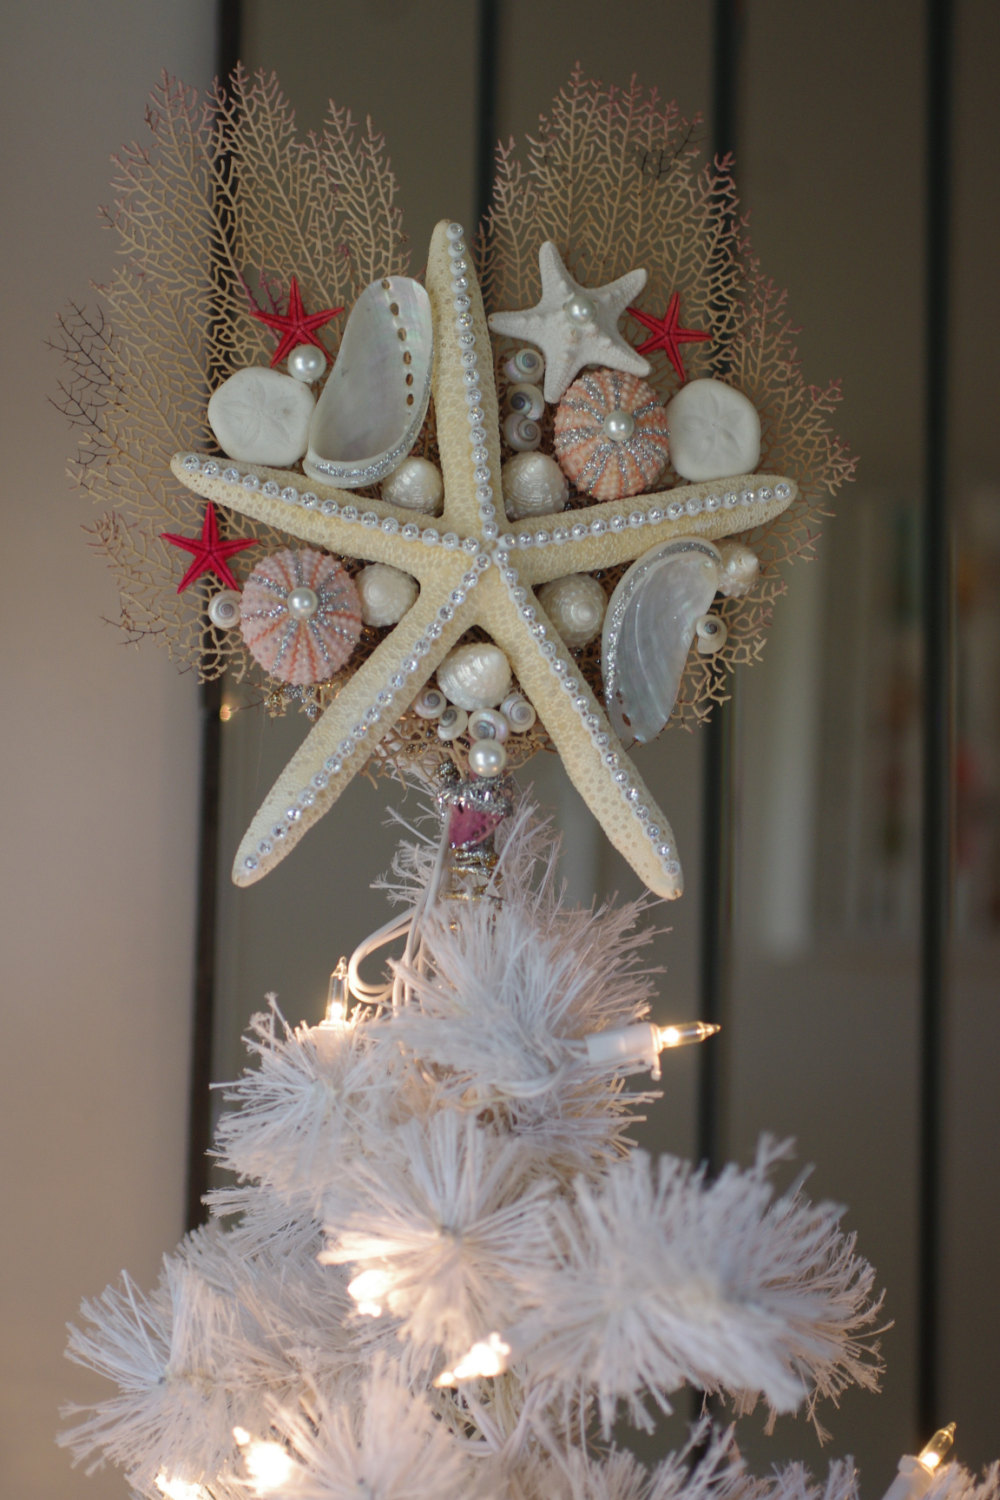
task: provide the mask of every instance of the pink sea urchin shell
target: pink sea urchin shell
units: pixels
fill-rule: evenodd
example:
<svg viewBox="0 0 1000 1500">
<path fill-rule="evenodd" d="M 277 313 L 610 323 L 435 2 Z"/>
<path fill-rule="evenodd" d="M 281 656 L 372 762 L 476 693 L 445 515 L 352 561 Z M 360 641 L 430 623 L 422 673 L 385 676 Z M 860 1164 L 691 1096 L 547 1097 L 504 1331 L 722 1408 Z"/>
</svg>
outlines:
<svg viewBox="0 0 1000 1500">
<path fill-rule="evenodd" d="M 245 584 L 241 602 L 241 632 L 249 651 L 268 673 L 286 683 L 303 686 L 328 680 L 350 657 L 362 629 L 359 595 L 352 579 L 337 558 L 309 549 L 284 549 L 268 555 L 254 567 Z"/>
<path fill-rule="evenodd" d="M 610 369 L 598 369 L 587 372 L 568 388 L 555 413 L 555 451 L 560 466 L 578 490 L 601 500 L 614 500 L 639 493 L 653 485 L 665 469 L 669 448 L 666 414 L 652 387 L 632 375 Z"/>
</svg>

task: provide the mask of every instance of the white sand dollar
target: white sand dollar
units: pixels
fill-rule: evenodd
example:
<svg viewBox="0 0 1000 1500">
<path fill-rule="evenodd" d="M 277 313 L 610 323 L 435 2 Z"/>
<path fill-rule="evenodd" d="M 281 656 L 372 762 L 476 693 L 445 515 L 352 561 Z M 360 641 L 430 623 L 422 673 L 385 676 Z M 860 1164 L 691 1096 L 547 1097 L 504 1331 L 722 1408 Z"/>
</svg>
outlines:
<svg viewBox="0 0 1000 1500">
<path fill-rule="evenodd" d="M 306 453 L 309 425 L 316 401 L 307 385 L 278 371 L 261 367 L 243 369 L 230 376 L 214 393 L 208 403 L 208 420 L 219 445 L 227 456 L 238 461 L 277 467 L 287 467 L 297 462 Z"/>
<path fill-rule="evenodd" d="M 415 602 L 419 589 L 416 579 L 403 571 L 387 564 L 373 563 L 361 569 L 355 580 L 361 603 L 361 617 L 365 624 L 377 627 L 384 627 L 397 623 Z"/>
<path fill-rule="evenodd" d="M 752 403 L 745 395 L 720 381 L 700 378 L 683 385 L 667 406 L 671 463 L 680 476 L 694 482 L 754 472 L 760 458 L 760 419 Z"/>
<path fill-rule="evenodd" d="M 568 481 L 556 460 L 546 454 L 532 451 L 516 453 L 503 464 L 501 479 L 505 511 L 510 520 L 539 514 L 549 514 L 563 510 L 569 493 Z"/>
<path fill-rule="evenodd" d="M 498 706 L 507 695 L 511 686 L 511 669 L 505 653 L 497 646 L 487 643 L 470 643 L 454 648 L 444 659 L 438 669 L 437 678 L 438 684 L 451 703 L 467 711 Z"/>
</svg>

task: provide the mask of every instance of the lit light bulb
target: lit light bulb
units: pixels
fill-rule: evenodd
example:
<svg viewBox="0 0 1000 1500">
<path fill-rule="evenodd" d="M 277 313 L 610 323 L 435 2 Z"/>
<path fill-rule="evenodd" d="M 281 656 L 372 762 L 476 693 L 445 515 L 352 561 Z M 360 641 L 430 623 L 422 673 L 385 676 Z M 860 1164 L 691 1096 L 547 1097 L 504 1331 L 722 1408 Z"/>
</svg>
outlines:
<svg viewBox="0 0 1000 1500">
<path fill-rule="evenodd" d="M 257 1440 L 243 1427 L 237 1426 L 232 1429 L 234 1440 L 241 1449 L 245 1466 L 258 1494 L 266 1496 L 280 1489 L 292 1475 L 294 1464 L 289 1454 L 282 1444 L 272 1440 Z"/>
<path fill-rule="evenodd" d="M 386 1271 L 376 1268 L 372 1268 L 362 1272 L 349 1283 L 347 1290 L 356 1303 L 358 1312 L 368 1316 L 379 1317 L 383 1311 L 382 1302 L 391 1285 L 391 1278 Z"/>
<path fill-rule="evenodd" d="M 658 1045 L 660 1050 L 703 1041 L 718 1033 L 721 1029 L 718 1024 L 693 1021 L 665 1027 L 653 1027 L 658 1035 Z"/>
<path fill-rule="evenodd" d="M 206 1500 L 206 1492 L 200 1484 L 192 1483 L 179 1478 L 169 1478 L 163 1471 L 155 1477 L 155 1485 L 166 1500 Z"/>
<path fill-rule="evenodd" d="M 931 1474 L 937 1469 L 949 1452 L 954 1443 L 956 1424 L 953 1422 L 936 1432 L 917 1456 L 918 1460 Z"/>
<path fill-rule="evenodd" d="M 506 1372 L 507 1360 L 512 1348 L 494 1331 L 483 1341 L 478 1342 L 458 1361 L 453 1370 L 445 1370 L 434 1380 L 433 1385 L 437 1388 L 453 1387 L 461 1381 L 476 1378 L 491 1378 Z"/>
<path fill-rule="evenodd" d="M 234 714 L 234 710 L 231 704 L 227 703 L 223 703 L 219 709 L 219 718 L 221 722 L 226 723 L 232 720 Z"/>
<path fill-rule="evenodd" d="M 904 1455 L 899 1461 L 895 1478 L 884 1496 L 884 1500 L 922 1500 L 930 1488 L 941 1464 L 953 1445 L 956 1428 L 953 1422 L 935 1433 L 918 1455 Z"/>
<path fill-rule="evenodd" d="M 325 1018 L 322 1024 L 325 1026 L 339 1028 L 347 1023 L 349 1004 L 348 968 L 345 957 L 341 957 L 330 977 Z"/>
<path fill-rule="evenodd" d="M 645 1022 L 622 1028 L 611 1029 L 590 1035 L 586 1039 L 588 1061 L 594 1065 L 618 1064 L 622 1065 L 635 1064 L 648 1066 L 653 1080 L 661 1078 L 659 1055 L 664 1050 L 703 1041 L 718 1033 L 720 1028 L 717 1024 L 693 1021 L 662 1027 Z"/>
</svg>

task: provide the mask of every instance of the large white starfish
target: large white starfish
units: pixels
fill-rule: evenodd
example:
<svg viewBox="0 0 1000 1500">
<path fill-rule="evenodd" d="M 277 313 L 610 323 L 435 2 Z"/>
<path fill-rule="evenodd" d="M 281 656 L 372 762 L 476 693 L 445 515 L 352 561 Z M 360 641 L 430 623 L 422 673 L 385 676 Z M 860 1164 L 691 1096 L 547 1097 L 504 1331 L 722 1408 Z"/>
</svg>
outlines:
<svg viewBox="0 0 1000 1500">
<path fill-rule="evenodd" d="M 558 401 L 576 374 L 587 365 L 605 366 L 640 376 L 648 375 L 651 366 L 618 332 L 618 320 L 645 285 L 648 273 L 639 268 L 598 289 L 582 287 L 569 275 L 554 243 L 546 240 L 538 251 L 543 293 L 538 304 L 530 309 L 490 314 L 489 326 L 495 333 L 529 341 L 543 350 L 546 362 L 543 397 L 550 403 Z"/>
<path fill-rule="evenodd" d="M 421 591 L 413 606 L 350 678 L 283 771 L 248 830 L 236 857 L 232 879 L 239 885 L 252 884 L 280 861 L 332 804 L 469 627 L 481 626 L 504 651 L 578 789 L 612 841 L 651 890 L 667 898 L 681 895 L 682 876 L 669 823 L 637 775 L 573 658 L 537 602 L 533 589 L 550 579 L 631 561 L 656 544 L 681 534 L 717 538 L 766 523 L 788 506 L 797 492 L 792 480 L 760 474 L 694 484 L 509 524 L 493 501 L 500 493 L 500 438 L 492 352 L 481 297 L 459 226 L 443 222 L 433 232 L 427 275 L 435 339 L 433 390 L 445 496 L 443 515 L 434 519 L 305 479 L 302 475 L 193 454 L 175 456 L 171 468 L 197 494 L 334 553 L 393 565 L 417 578 Z"/>
</svg>

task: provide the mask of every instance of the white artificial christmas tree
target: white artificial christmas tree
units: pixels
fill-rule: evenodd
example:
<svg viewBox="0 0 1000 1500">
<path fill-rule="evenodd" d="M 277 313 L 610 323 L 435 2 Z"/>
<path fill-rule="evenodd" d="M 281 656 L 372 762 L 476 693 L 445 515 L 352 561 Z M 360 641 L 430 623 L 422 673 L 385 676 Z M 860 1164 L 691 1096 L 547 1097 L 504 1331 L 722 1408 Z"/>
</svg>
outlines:
<svg viewBox="0 0 1000 1500">
<path fill-rule="evenodd" d="M 85 1307 L 86 1327 L 72 1331 L 70 1354 L 115 1380 L 120 1392 L 79 1417 L 63 1439 L 79 1459 L 120 1463 L 138 1494 L 184 1500 L 275 1494 L 309 1500 L 437 1500 L 441 1497 L 795 1497 L 819 1492 L 797 1464 L 761 1480 L 746 1473 L 730 1433 L 696 1424 L 686 1448 L 649 1471 L 610 1441 L 618 1415 L 647 1430 L 687 1386 L 729 1398 L 738 1412 L 761 1400 L 774 1412 L 809 1411 L 853 1382 L 875 1388 L 873 1271 L 840 1227 L 841 1210 L 773 1182 L 786 1149 L 764 1140 L 749 1171 L 728 1167 L 713 1181 L 671 1156 L 654 1161 L 627 1141 L 635 1106 L 656 1096 L 622 1091 L 623 1074 L 653 1065 L 666 1036 L 646 1020 L 652 980 L 642 970 L 641 905 L 570 911 L 560 902 L 551 829 L 522 803 L 498 832 L 495 865 L 479 849 L 472 868 L 457 868 L 447 832 L 401 843 L 389 889 L 404 913 L 357 951 L 352 970 L 393 937 L 405 945 L 382 988 L 335 970 L 328 1017 L 318 1025 L 288 1026 L 274 1001 L 252 1023 L 253 1065 L 227 1090 L 217 1149 L 239 1184 L 212 1194 L 213 1220 L 166 1258 L 157 1288 L 146 1296 L 127 1278 Z M 933 1493 L 995 1497 L 996 1474 L 978 1486 L 951 1464 Z M 830 1497 L 854 1495 L 851 1465 L 835 1462 L 821 1488 Z"/>
</svg>

